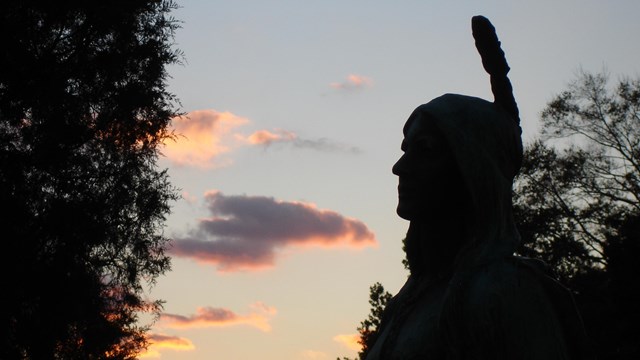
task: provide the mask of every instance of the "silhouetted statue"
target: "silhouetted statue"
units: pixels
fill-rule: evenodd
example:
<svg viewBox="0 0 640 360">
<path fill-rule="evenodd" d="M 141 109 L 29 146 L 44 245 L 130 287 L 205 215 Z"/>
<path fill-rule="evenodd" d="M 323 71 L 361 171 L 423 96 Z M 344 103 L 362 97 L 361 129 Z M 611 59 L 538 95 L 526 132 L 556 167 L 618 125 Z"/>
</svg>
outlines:
<svg viewBox="0 0 640 360">
<path fill-rule="evenodd" d="M 494 103 L 477 98 L 453 94 L 443 95 L 415 109 L 404 126 L 403 155 L 392 169 L 399 178 L 397 214 L 410 222 L 405 245 L 411 273 L 405 285 L 387 305 L 375 344 L 371 346 L 366 360 L 415 359 L 471 359 L 475 360 L 516 359 L 549 360 L 590 358 L 581 321 L 569 291 L 546 274 L 543 262 L 513 255 L 520 238 L 513 219 L 511 197 L 513 179 L 519 170 L 523 152 L 518 111 L 507 75 L 509 69 L 493 27 L 486 18 L 477 16 L 472 19 L 473 34 L 485 69 L 491 76 Z"/>
</svg>

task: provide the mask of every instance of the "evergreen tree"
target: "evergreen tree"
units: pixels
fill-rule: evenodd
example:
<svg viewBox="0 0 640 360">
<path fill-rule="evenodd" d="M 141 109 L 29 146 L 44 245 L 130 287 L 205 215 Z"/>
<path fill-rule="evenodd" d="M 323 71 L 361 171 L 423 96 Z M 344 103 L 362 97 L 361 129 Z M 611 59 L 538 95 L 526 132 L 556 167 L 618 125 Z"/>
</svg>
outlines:
<svg viewBox="0 0 640 360">
<path fill-rule="evenodd" d="M 164 251 L 168 240 L 162 234 L 163 222 L 176 193 L 168 181 L 166 172 L 157 169 L 158 145 L 171 134 L 166 130 L 170 119 L 177 114 L 175 97 L 166 90 L 166 66 L 177 62 L 181 55 L 172 48 L 172 38 L 178 24 L 168 14 L 176 6 L 170 1 L 148 0 L 124 0 L 104 2 L 7 0 L 0 15 L 0 42 L 4 48 L 0 56 L 0 204 L 2 208 L 5 253 L 12 259 L 1 262 L 6 279 L 0 320 L 5 333 L 0 338 L 0 359 L 65 359 L 132 358 L 146 346 L 145 327 L 137 323 L 139 312 L 159 312 L 161 302 L 143 298 L 144 287 L 170 268 L 170 262 Z"/>
</svg>

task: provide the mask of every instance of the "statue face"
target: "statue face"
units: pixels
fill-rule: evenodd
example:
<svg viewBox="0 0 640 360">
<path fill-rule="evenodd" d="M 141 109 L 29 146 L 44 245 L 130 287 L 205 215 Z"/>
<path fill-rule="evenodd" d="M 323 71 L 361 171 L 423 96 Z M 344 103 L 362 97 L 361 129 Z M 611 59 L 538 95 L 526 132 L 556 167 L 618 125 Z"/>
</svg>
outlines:
<svg viewBox="0 0 640 360">
<path fill-rule="evenodd" d="M 404 137 L 401 148 L 404 153 L 392 168 L 393 173 L 399 177 L 397 214 L 407 220 L 420 220 L 437 219 L 445 214 L 450 215 L 450 208 L 453 199 L 459 196 L 461 183 L 461 175 L 456 166 L 453 154 L 449 147 L 441 130 L 437 128 L 431 119 L 421 114 L 414 114 L 409 119 L 404 128 Z"/>
</svg>

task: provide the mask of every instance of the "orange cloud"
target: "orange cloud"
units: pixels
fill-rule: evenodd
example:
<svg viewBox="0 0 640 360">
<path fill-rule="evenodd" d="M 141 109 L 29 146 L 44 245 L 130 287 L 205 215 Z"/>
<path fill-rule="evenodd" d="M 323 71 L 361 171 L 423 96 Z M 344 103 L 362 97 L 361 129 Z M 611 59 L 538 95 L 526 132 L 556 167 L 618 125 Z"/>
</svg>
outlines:
<svg viewBox="0 0 640 360">
<path fill-rule="evenodd" d="M 373 83 L 372 79 L 364 76 L 354 74 L 350 74 L 344 81 L 331 83 L 330 86 L 336 89 L 347 90 L 355 90 L 362 89 L 368 87 L 372 87 Z"/>
<path fill-rule="evenodd" d="M 138 358 L 141 359 L 157 359 L 161 357 L 161 356 L 160 352 L 156 350 L 151 347 L 149 347 L 149 348 L 139 354 L 138 353 Z"/>
<path fill-rule="evenodd" d="M 149 348 L 144 352 L 139 355 L 139 358 L 160 358 L 160 349 L 165 349 L 177 351 L 190 351 L 195 349 L 195 347 L 189 339 L 174 336 L 159 334 L 148 334 Z"/>
<path fill-rule="evenodd" d="M 344 216 L 332 210 L 320 209 L 315 205 L 310 203 L 280 201 L 270 197 L 238 195 L 228 196 L 216 191 L 205 193 L 205 201 L 212 216 L 200 220 L 197 228 L 187 237 L 174 239 L 170 252 L 173 256 L 188 257 L 200 262 L 216 265 L 220 271 L 257 270 L 273 266 L 278 252 L 287 247 L 361 248 L 378 245 L 374 233 L 362 222 L 356 219 Z"/>
<path fill-rule="evenodd" d="M 191 328 L 214 327 L 219 327 L 239 325 L 248 325 L 257 328 L 262 331 L 268 332 L 272 329 L 269 321 L 277 312 L 275 308 L 267 306 L 261 302 L 257 302 L 250 306 L 250 312 L 243 316 L 225 308 L 201 307 L 196 310 L 196 314 L 188 316 L 164 313 L 160 317 L 160 325 L 169 328 Z"/>
<path fill-rule="evenodd" d="M 223 154 L 229 152 L 230 148 L 226 141 L 232 129 L 248 123 L 248 120 L 228 112 L 219 112 L 215 110 L 200 110 L 190 112 L 185 116 L 176 117 L 172 119 L 172 127 L 178 138 L 166 140 L 162 152 L 172 163 L 181 166 L 192 166 L 202 168 L 212 168 L 226 165 L 231 161 L 219 158 Z"/>
<path fill-rule="evenodd" d="M 340 343 L 350 349 L 356 351 L 360 351 L 362 347 L 362 346 L 359 342 L 361 338 L 359 334 L 355 333 L 353 334 L 345 334 L 337 335 L 332 339 L 335 341 Z"/>
</svg>

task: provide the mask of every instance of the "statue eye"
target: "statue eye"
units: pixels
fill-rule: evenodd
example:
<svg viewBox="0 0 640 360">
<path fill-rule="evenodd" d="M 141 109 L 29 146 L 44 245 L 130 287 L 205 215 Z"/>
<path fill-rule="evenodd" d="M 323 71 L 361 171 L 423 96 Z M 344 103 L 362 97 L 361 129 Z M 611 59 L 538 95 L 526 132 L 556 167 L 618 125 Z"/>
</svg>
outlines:
<svg viewBox="0 0 640 360">
<path fill-rule="evenodd" d="M 424 137 L 424 138 L 419 139 L 416 143 L 415 149 L 419 152 L 425 154 L 432 154 L 436 152 L 437 150 L 437 145 L 436 140 L 435 142 L 433 138 L 428 137 Z"/>
<path fill-rule="evenodd" d="M 418 143 L 418 146 L 417 146 L 420 151 L 429 152 L 433 151 L 434 149 L 433 144 L 430 142 L 426 140 Z"/>
</svg>

